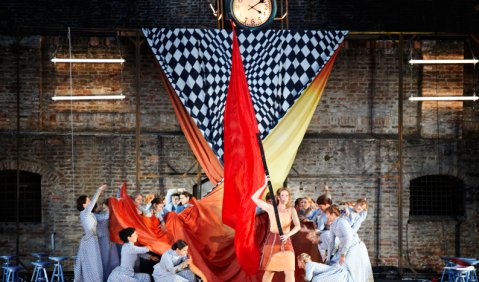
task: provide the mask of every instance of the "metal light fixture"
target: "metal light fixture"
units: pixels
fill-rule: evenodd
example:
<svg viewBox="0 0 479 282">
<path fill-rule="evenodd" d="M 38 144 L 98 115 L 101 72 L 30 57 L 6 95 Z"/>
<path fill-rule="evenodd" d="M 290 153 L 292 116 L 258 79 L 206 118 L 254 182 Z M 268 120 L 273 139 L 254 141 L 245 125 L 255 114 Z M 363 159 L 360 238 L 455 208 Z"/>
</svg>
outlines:
<svg viewBox="0 0 479 282">
<path fill-rule="evenodd" d="M 122 58 L 118 59 L 97 59 L 79 58 L 54 58 L 50 60 L 54 63 L 121 63 L 121 64 L 125 62 L 125 59 Z"/>
<path fill-rule="evenodd" d="M 434 59 L 426 60 L 412 60 L 414 59 L 409 60 L 409 63 L 413 65 L 414 64 L 475 64 L 479 62 L 479 60 L 474 58 L 475 59 L 442 59 L 432 60 Z"/>
<path fill-rule="evenodd" d="M 126 97 L 122 94 L 118 94 L 120 95 L 92 95 L 72 96 L 54 96 L 53 95 L 52 100 L 57 101 L 70 101 L 89 100 L 116 100 L 123 99 Z"/>
<path fill-rule="evenodd" d="M 474 94 L 473 96 L 433 96 L 409 97 L 409 101 L 478 101 L 479 97 Z"/>
</svg>

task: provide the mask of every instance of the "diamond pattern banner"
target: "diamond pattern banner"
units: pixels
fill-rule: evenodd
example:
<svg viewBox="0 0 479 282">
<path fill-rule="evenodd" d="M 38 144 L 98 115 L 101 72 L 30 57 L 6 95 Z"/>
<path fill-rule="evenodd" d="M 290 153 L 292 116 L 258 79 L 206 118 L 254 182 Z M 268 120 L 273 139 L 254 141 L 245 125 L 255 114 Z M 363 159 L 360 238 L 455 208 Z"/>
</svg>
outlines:
<svg viewBox="0 0 479 282">
<path fill-rule="evenodd" d="M 239 43 L 261 137 L 264 138 L 279 121 L 325 65 L 343 41 L 348 31 L 298 31 L 276 30 L 257 31 L 237 30 Z M 143 31 L 155 56 L 181 101 L 220 160 L 223 155 L 223 116 L 231 67 L 232 32 L 218 29 L 179 29 L 151 28 Z"/>
</svg>

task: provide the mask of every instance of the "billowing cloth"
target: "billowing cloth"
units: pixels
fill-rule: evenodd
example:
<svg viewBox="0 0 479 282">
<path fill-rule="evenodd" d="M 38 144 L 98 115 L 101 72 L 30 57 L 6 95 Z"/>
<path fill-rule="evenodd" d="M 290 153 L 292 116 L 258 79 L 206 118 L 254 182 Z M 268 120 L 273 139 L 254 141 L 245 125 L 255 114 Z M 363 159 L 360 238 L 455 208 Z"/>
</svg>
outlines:
<svg viewBox="0 0 479 282">
<path fill-rule="evenodd" d="M 95 215 L 97 219 L 98 225 L 97 224 L 98 239 L 100 250 L 102 262 L 103 272 L 103 281 L 106 281 L 112 270 L 120 264 L 119 256 L 117 248 L 115 244 L 110 241 L 109 230 L 109 213 L 107 210 L 106 212 L 96 213 Z"/>
<path fill-rule="evenodd" d="M 275 233 L 269 232 L 266 239 L 263 249 L 261 260 L 261 264 L 260 269 L 270 271 L 274 271 L 295 270 L 295 258 L 293 246 L 289 237 L 286 242 L 282 244 L 279 234 Z"/>
<path fill-rule="evenodd" d="M 145 273 L 134 273 L 134 265 L 138 257 L 138 254 L 143 254 L 149 252 L 148 248 L 144 247 L 140 247 L 136 246 L 131 243 L 126 243 L 122 245 L 121 256 L 121 265 L 115 268 L 112 272 L 108 278 L 108 282 L 150 282 L 150 275 Z"/>
<path fill-rule="evenodd" d="M 97 233 L 97 221 L 95 216 L 92 212 L 93 208 L 95 205 L 101 192 L 99 188 L 93 197 L 83 211 L 80 212 L 80 220 L 84 229 L 85 235 L 81 238 L 76 261 L 75 259 L 74 272 L 74 282 L 103 281 L 103 270 L 100 250 Z"/>
<path fill-rule="evenodd" d="M 179 256 L 175 250 L 170 249 L 165 253 L 161 256 L 161 261 L 154 266 L 153 277 L 156 282 L 195 282 L 195 276 L 193 272 L 189 268 L 181 269 L 180 264 L 186 260 L 188 256 Z"/>
</svg>

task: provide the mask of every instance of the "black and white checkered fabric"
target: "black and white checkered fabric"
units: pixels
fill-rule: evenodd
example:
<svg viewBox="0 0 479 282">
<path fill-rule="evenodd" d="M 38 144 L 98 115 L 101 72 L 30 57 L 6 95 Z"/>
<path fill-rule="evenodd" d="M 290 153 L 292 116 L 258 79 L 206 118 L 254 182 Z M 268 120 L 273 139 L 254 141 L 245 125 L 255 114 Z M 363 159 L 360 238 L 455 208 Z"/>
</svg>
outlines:
<svg viewBox="0 0 479 282">
<path fill-rule="evenodd" d="M 260 31 L 238 30 L 237 33 L 244 66 L 260 132 L 263 139 L 285 114 L 305 89 L 321 70 L 341 44 L 348 31 L 296 31 L 274 30 Z M 181 101 L 220 160 L 223 155 L 223 117 L 231 67 L 232 31 L 216 29 L 174 29 L 155 28 L 151 29 L 142 29 L 152 50 Z"/>
</svg>

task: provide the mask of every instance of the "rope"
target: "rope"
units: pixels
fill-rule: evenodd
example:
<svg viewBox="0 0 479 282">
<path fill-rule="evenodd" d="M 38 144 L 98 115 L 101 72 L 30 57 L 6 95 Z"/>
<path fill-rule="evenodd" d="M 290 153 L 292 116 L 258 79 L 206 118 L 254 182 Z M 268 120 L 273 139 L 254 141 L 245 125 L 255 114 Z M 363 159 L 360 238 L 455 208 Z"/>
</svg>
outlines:
<svg viewBox="0 0 479 282">
<path fill-rule="evenodd" d="M 72 182 L 73 196 L 75 193 L 75 165 L 74 160 L 75 162 L 74 149 L 74 137 L 73 116 L 73 101 L 71 98 L 70 103 L 70 114 L 71 136 L 71 158 L 72 178 Z M 69 65 L 69 71 L 70 95 L 72 98 L 73 94 L 73 89 L 72 68 L 72 62 L 70 62 Z M 69 54 L 69 58 L 72 59 L 72 53 L 71 34 L 70 27 L 68 27 L 68 32 Z"/>
</svg>

